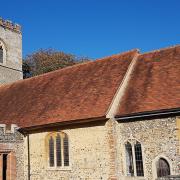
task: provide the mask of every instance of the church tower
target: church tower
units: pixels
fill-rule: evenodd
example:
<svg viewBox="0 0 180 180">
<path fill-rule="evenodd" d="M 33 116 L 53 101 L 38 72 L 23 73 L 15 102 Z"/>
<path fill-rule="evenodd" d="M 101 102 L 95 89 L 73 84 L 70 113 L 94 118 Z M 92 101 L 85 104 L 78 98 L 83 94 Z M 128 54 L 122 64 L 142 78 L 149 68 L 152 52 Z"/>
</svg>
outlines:
<svg viewBox="0 0 180 180">
<path fill-rule="evenodd" d="M 23 78 L 22 67 L 22 40 L 21 27 L 17 24 L 13 24 L 11 21 L 7 20 L 3 20 L 1 17 L 0 19 L 0 84 L 10 83 L 18 80 Z"/>
</svg>

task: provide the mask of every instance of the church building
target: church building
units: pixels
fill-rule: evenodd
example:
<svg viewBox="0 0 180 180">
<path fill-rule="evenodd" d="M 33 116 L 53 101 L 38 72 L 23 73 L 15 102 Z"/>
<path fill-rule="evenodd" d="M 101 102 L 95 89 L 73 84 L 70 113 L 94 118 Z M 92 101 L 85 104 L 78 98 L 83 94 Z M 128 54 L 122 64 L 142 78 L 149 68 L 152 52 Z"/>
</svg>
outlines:
<svg viewBox="0 0 180 180">
<path fill-rule="evenodd" d="M 21 26 L 0 18 L 0 180 L 152 180 L 168 178 L 180 179 L 180 45 L 141 54 L 137 48 L 132 50 L 93 61 L 76 65 L 27 79 L 22 80 L 22 41 Z"/>
</svg>

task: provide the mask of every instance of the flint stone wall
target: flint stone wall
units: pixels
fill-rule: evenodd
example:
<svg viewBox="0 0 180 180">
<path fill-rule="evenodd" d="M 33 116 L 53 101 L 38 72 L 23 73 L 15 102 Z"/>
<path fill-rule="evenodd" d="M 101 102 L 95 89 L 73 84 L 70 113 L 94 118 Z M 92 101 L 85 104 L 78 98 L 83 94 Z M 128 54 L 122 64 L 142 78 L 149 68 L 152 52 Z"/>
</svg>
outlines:
<svg viewBox="0 0 180 180">
<path fill-rule="evenodd" d="M 13 153 L 13 156 L 15 156 L 15 161 L 16 163 L 14 165 L 17 166 L 12 168 L 16 170 L 17 171 L 12 173 L 15 174 L 14 180 L 15 179 L 20 180 L 24 180 L 24 162 L 23 151 L 24 153 L 23 140 L 24 142 L 23 138 L 22 134 L 21 134 L 17 131 L 17 127 L 13 125 L 12 124 L 11 129 L 6 129 L 6 126 L 1 124 L 0 125 L 0 153 L 4 153 L 5 152 L 9 153 Z"/>
<path fill-rule="evenodd" d="M 178 129 L 176 124 L 177 118 L 173 117 L 172 118 L 168 118 L 138 121 L 123 123 L 119 123 L 117 127 L 118 140 L 117 153 L 118 164 L 119 174 L 119 179 L 131 179 L 135 180 L 138 179 L 153 180 L 157 178 L 156 171 L 155 162 L 161 157 L 166 158 L 170 164 L 171 168 L 171 175 L 178 175 L 180 167 L 179 168 L 180 156 L 178 150 L 179 140 L 177 135 L 178 133 Z M 125 143 L 129 139 L 134 139 L 140 142 L 142 146 L 143 159 L 144 167 L 144 177 L 128 177 L 126 171 L 126 166 L 125 147 Z"/>
<path fill-rule="evenodd" d="M 109 153 L 109 145 L 107 129 L 103 126 L 95 126 L 93 127 L 85 127 L 83 128 L 77 127 L 73 129 L 58 129 L 60 130 L 68 135 L 69 141 L 70 166 L 62 169 L 60 168 L 50 168 L 48 165 L 46 150 L 45 138 L 48 132 L 44 132 L 40 133 L 30 134 L 29 138 L 30 140 L 30 154 L 31 170 L 30 168 L 31 176 L 31 180 L 81 180 L 79 179 L 86 180 L 108 180 L 110 172 L 109 163 L 110 156 Z M 26 164 L 25 167 L 25 180 L 27 180 L 27 145 L 26 147 L 27 142 L 25 142 L 25 156 L 24 154 Z"/>
</svg>

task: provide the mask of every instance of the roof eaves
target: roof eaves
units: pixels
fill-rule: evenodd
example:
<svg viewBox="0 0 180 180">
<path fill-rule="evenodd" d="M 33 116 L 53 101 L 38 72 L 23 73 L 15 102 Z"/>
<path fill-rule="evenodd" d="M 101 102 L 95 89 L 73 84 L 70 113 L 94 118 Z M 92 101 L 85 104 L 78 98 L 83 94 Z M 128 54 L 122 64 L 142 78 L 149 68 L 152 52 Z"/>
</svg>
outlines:
<svg viewBox="0 0 180 180">
<path fill-rule="evenodd" d="M 33 126 L 21 127 L 18 129 L 18 131 L 25 135 L 27 134 L 31 134 L 33 132 L 45 129 L 46 128 L 54 128 L 59 127 L 66 126 L 70 125 L 83 124 L 87 123 L 104 121 L 109 120 L 104 116 L 100 116 L 102 117 L 95 117 L 87 119 L 80 119 L 68 121 L 57 122 L 55 123 L 51 123 L 40 125 Z"/>
</svg>

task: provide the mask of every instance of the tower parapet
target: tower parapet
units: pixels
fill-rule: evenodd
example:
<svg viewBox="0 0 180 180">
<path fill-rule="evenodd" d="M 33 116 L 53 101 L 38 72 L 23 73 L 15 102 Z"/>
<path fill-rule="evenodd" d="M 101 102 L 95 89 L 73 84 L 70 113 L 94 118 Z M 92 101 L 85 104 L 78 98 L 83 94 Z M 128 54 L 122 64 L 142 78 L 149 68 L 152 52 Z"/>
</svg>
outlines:
<svg viewBox="0 0 180 180">
<path fill-rule="evenodd" d="M 12 124 L 9 126 L 8 126 L 5 124 L 0 124 L 0 143 L 11 143 L 21 141 L 23 140 L 23 136 L 22 135 L 18 130 L 19 129 L 17 125 L 13 124 Z"/>
<path fill-rule="evenodd" d="M 13 23 L 13 22 L 9 20 L 4 20 L 1 16 L 0 19 L 0 26 L 4 26 L 3 27 L 16 32 L 19 33 L 21 33 L 21 26 L 19 24 L 15 23 Z"/>
</svg>

